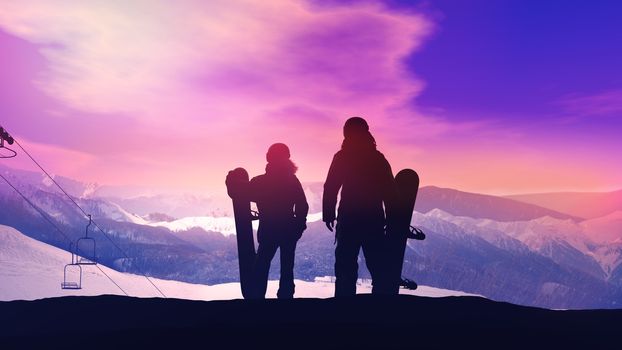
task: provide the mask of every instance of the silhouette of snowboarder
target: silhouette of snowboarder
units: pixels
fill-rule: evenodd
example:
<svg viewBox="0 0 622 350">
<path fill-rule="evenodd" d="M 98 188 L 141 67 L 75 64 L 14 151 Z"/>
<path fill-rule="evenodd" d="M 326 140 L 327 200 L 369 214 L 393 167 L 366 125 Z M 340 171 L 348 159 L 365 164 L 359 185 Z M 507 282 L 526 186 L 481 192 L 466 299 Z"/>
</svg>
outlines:
<svg viewBox="0 0 622 350">
<path fill-rule="evenodd" d="M 290 152 L 288 147 L 280 142 L 270 146 L 266 155 L 267 161 L 265 174 L 252 178 L 249 184 L 249 192 L 250 200 L 257 203 L 257 207 L 259 214 L 259 226 L 257 236 L 259 243 L 254 267 L 255 293 L 255 298 L 265 298 L 268 278 L 271 262 L 277 250 L 280 249 L 280 280 L 277 298 L 293 298 L 295 288 L 293 271 L 296 245 L 306 227 L 306 219 L 309 208 L 302 186 L 296 175 L 297 167 L 290 159 Z"/>
<path fill-rule="evenodd" d="M 368 269 L 371 273 L 373 286 L 372 293 L 383 293 L 386 275 L 383 265 L 385 238 L 384 229 L 386 222 L 385 210 L 394 200 L 396 193 L 391 167 L 381 152 L 377 151 L 375 139 L 371 134 L 367 122 L 359 117 L 352 117 L 346 121 L 343 128 L 344 138 L 341 149 L 335 154 L 324 185 L 323 202 L 323 220 L 330 231 L 336 230 L 335 271 L 336 278 L 335 289 L 335 297 L 356 295 L 356 283 L 358 276 L 358 265 L 357 260 L 362 247 Z M 338 193 L 341 188 L 341 196 L 337 217 L 335 213 Z M 335 219 L 337 224 L 335 229 Z"/>
</svg>

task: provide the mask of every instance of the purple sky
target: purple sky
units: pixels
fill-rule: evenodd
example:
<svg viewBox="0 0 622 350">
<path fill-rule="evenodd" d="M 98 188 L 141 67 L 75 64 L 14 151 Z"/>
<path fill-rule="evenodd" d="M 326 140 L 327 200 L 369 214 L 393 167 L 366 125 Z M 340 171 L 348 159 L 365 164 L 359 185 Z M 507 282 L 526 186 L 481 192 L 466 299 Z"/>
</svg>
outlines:
<svg viewBox="0 0 622 350">
<path fill-rule="evenodd" d="M 107 184 L 141 184 L 171 188 L 171 177 L 179 188 L 220 188 L 225 171 L 241 164 L 254 173 L 262 172 L 265 148 L 278 140 L 289 144 L 303 180 L 322 180 L 333 152 L 339 148 L 341 123 L 352 114 L 367 117 L 382 149 L 396 171 L 406 166 L 417 169 L 425 183 L 487 193 L 508 193 L 568 190 L 609 190 L 622 188 L 622 165 L 618 154 L 622 144 L 622 23 L 618 19 L 622 4 L 614 1 L 346 1 L 245 1 L 179 2 L 136 1 L 122 4 L 61 1 L 51 7 L 49 2 L 33 0 L 0 4 L 0 123 L 28 146 L 52 172 Z M 17 159 L 5 165 L 29 168 L 27 162 Z"/>
</svg>

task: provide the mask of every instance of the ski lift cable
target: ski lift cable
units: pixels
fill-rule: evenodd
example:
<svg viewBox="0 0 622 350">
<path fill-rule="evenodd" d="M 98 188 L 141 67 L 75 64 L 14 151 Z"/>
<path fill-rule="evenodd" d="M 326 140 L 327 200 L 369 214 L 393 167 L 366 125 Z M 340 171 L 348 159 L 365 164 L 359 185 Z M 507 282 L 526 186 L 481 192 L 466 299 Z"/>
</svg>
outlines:
<svg viewBox="0 0 622 350">
<path fill-rule="evenodd" d="M 32 160 L 51 181 L 61 190 L 80 211 L 88 218 L 88 214 L 86 212 L 60 185 L 34 158 L 21 144 L 18 140 L 14 138 L 14 141 L 23 152 Z M 93 225 L 98 228 L 103 235 L 109 240 L 111 244 L 117 248 L 124 256 L 127 259 L 131 259 L 111 238 L 93 219 L 92 221 Z M 140 274 L 147 279 L 150 284 L 165 298 L 168 298 L 165 293 L 163 293 L 161 289 L 157 287 L 153 281 L 141 270 L 139 266 L 135 266 Z"/>
<path fill-rule="evenodd" d="M 117 248 L 125 257 L 126 259 L 130 259 L 130 258 L 111 238 L 95 221 L 92 221 L 93 225 L 99 229 L 105 237 L 109 240 L 111 244 Z M 142 270 L 139 266 L 135 266 L 140 274 L 145 277 L 150 284 L 165 298 L 168 298 L 166 294 L 162 292 L 162 290 L 156 286 L 156 285 Z"/>
<path fill-rule="evenodd" d="M 69 237 L 69 236 L 62 231 L 59 227 L 46 216 L 44 212 L 33 203 L 17 188 L 4 176 L 0 172 L 0 177 L 11 187 L 31 206 L 51 225 L 62 235 L 64 239 L 70 243 L 70 246 L 73 245 L 73 241 Z M 113 284 L 127 296 L 129 296 L 127 292 L 106 273 L 99 265 L 95 265 Z"/>
<path fill-rule="evenodd" d="M 11 187 L 31 206 L 51 225 L 62 235 L 64 239 L 68 241 L 71 246 L 74 242 L 53 222 L 49 219 L 47 215 L 38 207 L 33 203 L 18 189 L 4 176 L 0 172 L 0 177 Z"/>
<path fill-rule="evenodd" d="M 127 296 L 129 296 L 129 294 L 116 282 L 103 270 L 99 264 L 98 264 L 94 266 L 97 267 L 102 274 L 103 274 L 115 285 Z"/>
<path fill-rule="evenodd" d="M 39 164 L 29 152 L 27 152 L 17 139 L 14 139 L 16 144 L 20 147 L 20 148 L 43 172 L 68 198 L 74 203 L 85 216 L 87 219 L 89 214 L 86 213 L 70 195 L 66 192 L 50 174 Z"/>
</svg>

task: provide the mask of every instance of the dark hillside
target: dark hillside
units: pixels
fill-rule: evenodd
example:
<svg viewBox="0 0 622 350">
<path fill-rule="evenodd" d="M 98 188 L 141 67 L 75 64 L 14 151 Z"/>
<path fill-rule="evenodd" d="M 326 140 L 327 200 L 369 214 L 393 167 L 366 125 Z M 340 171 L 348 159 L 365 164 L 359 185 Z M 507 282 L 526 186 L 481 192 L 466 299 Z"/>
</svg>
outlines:
<svg viewBox="0 0 622 350">
<path fill-rule="evenodd" d="M 361 295 L 347 299 L 310 299 L 251 301 L 240 300 L 204 302 L 170 299 L 143 299 L 113 296 L 56 298 L 33 301 L 0 302 L 0 340 L 3 349 L 42 346 L 53 348 L 155 348 L 200 345 L 204 348 L 312 349 L 461 348 L 569 348 L 610 348 L 618 343 L 617 335 L 622 319 L 622 310 L 556 311 L 518 306 L 474 297 L 429 298 L 406 296 L 380 298 L 369 295 Z"/>
</svg>

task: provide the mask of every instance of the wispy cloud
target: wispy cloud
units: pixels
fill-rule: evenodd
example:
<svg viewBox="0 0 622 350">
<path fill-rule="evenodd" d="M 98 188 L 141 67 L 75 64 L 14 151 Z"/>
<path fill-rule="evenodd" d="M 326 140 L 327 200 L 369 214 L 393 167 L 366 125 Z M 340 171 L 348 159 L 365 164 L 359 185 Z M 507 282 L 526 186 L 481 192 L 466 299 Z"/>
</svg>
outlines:
<svg viewBox="0 0 622 350">
<path fill-rule="evenodd" d="M 220 119 L 225 118 L 254 119 L 260 110 L 283 107 L 293 104 L 308 104 L 335 112 L 383 114 L 388 106 L 403 102 L 421 89 L 421 83 L 406 74 L 400 60 L 417 48 L 432 26 L 423 16 L 392 13 L 377 4 L 367 3 L 351 7 L 315 7 L 303 1 L 221 1 L 199 2 L 138 1 L 128 2 L 104 1 L 91 2 L 79 1 L 14 1 L 0 5 L 0 26 L 36 44 L 48 44 L 41 49 L 51 68 L 40 78 L 39 85 L 50 95 L 79 110 L 102 113 L 124 113 L 151 121 Z"/>
<path fill-rule="evenodd" d="M 151 147 L 155 138 L 203 152 L 206 158 L 222 161 L 222 144 L 241 143 L 228 148 L 230 158 L 248 162 L 244 149 L 256 151 L 274 140 L 287 140 L 306 157 L 316 159 L 310 150 L 330 153 L 339 143 L 340 124 L 350 115 L 366 116 L 379 133 L 395 134 L 414 121 L 420 134 L 438 134 L 453 126 L 440 119 L 423 116 L 410 103 L 425 86 L 407 70 L 402 60 L 417 50 L 433 29 L 433 24 L 422 14 L 395 12 L 374 1 L 338 6 L 320 6 L 303 0 L 243 1 L 39 1 L 26 1 L 5 1 L 0 4 L 0 28 L 35 44 L 48 63 L 35 82 L 40 89 L 66 107 L 60 111 L 69 119 L 93 119 L 98 125 L 109 116 L 123 116 L 135 126 L 136 136 L 133 140 L 114 140 L 125 147 L 125 153 L 134 157 L 152 157 Z M 324 171 L 323 167 L 310 175 L 316 178 Z M 175 154 L 163 149 L 164 156 Z"/>
<path fill-rule="evenodd" d="M 425 15 L 412 10 L 400 12 L 373 1 L 353 2 L 343 5 L 319 5 L 303 0 L 246 1 L 242 0 L 184 1 L 53 1 L 0 1 L 0 29 L 19 41 L 20 52 L 35 53 L 36 69 L 26 65 L 20 69 L 38 71 L 30 74 L 4 74 L 0 83 L 0 116 L 12 115 L 2 123 L 21 125 L 21 138 L 53 172 L 109 184 L 137 183 L 155 186 L 197 188 L 207 183 L 222 189 L 224 176 L 229 169 L 242 165 L 254 175 L 264 169 L 264 153 L 271 142 L 288 142 L 303 180 L 320 180 L 324 178 L 333 152 L 340 146 L 342 122 L 351 115 L 366 116 L 382 150 L 396 171 L 405 166 L 418 169 L 425 184 L 437 184 L 467 189 L 483 189 L 527 186 L 551 189 L 575 171 L 573 164 L 592 164 L 597 174 L 614 174 L 609 158 L 601 161 L 589 154 L 579 160 L 533 162 L 545 150 L 552 160 L 567 156 L 567 145 L 554 145 L 548 136 L 526 149 L 527 137 L 517 136 L 504 123 L 501 115 L 495 121 L 477 114 L 472 118 L 451 118 L 442 110 L 418 109 L 414 103 L 425 85 L 403 61 L 418 51 L 434 30 L 434 23 Z M 594 96 L 570 96 L 561 102 L 565 109 L 585 116 L 619 113 L 620 91 Z M 0 50 L 17 55 L 11 47 L 4 45 L 0 34 Z M 35 77 L 35 87 L 18 79 Z M 537 176 L 548 164 L 549 177 Z"/>
<path fill-rule="evenodd" d="M 599 93 L 587 95 L 579 94 L 566 95 L 557 102 L 564 110 L 566 112 L 576 117 L 599 116 L 622 116 L 622 90 L 610 90 Z"/>
</svg>

